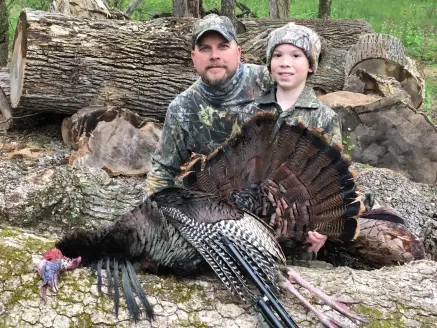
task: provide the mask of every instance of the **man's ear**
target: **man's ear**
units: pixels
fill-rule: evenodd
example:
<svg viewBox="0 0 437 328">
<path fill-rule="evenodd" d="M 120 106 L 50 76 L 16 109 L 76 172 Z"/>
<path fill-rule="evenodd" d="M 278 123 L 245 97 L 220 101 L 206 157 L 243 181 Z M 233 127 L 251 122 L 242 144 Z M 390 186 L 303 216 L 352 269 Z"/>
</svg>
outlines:
<svg viewBox="0 0 437 328">
<path fill-rule="evenodd" d="M 241 60 L 241 47 L 237 45 L 237 51 L 239 59 L 240 62 Z"/>
<path fill-rule="evenodd" d="M 194 49 L 191 53 L 191 57 L 194 65 L 195 61 L 195 52 Z"/>
</svg>

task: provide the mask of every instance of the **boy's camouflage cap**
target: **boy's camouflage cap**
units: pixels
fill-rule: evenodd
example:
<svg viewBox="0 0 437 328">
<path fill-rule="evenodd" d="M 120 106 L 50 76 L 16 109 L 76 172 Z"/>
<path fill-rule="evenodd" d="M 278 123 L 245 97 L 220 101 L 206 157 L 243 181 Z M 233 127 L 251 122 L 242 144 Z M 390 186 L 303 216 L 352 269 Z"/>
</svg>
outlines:
<svg viewBox="0 0 437 328">
<path fill-rule="evenodd" d="M 269 67 L 271 59 L 275 47 L 281 44 L 291 44 L 303 50 L 307 57 L 314 74 L 316 72 L 318 65 L 318 60 L 321 50 L 321 42 L 320 38 L 316 32 L 310 28 L 293 23 L 289 23 L 282 27 L 274 30 L 269 34 L 266 52 L 266 62 Z"/>
<path fill-rule="evenodd" d="M 238 42 L 235 30 L 231 20 L 225 16 L 220 16 L 216 14 L 209 14 L 202 19 L 197 21 L 193 26 L 192 35 L 192 48 L 194 49 L 196 44 L 203 34 L 209 31 L 215 31 L 221 34 L 225 39 L 229 41 L 234 40 Z"/>
</svg>

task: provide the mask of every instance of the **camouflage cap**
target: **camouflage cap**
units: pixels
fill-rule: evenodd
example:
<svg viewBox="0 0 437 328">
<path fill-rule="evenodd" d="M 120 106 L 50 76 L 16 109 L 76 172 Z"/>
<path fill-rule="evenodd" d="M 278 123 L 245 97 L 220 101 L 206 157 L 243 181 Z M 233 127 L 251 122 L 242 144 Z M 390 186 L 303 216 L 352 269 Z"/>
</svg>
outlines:
<svg viewBox="0 0 437 328">
<path fill-rule="evenodd" d="M 203 34 L 209 31 L 215 31 L 221 34 L 225 39 L 229 41 L 233 40 L 237 41 L 237 38 L 235 30 L 231 20 L 225 16 L 220 16 L 216 14 L 209 14 L 202 19 L 197 21 L 193 26 L 192 35 L 192 47 L 193 49 Z"/>
<path fill-rule="evenodd" d="M 274 30 L 269 34 L 266 52 L 266 61 L 268 66 L 270 66 L 271 57 L 276 47 L 281 44 L 291 44 L 303 50 L 307 57 L 314 74 L 316 72 L 318 65 L 318 60 L 321 50 L 321 42 L 320 38 L 316 32 L 310 28 L 293 23 L 289 23 L 282 27 Z"/>
</svg>

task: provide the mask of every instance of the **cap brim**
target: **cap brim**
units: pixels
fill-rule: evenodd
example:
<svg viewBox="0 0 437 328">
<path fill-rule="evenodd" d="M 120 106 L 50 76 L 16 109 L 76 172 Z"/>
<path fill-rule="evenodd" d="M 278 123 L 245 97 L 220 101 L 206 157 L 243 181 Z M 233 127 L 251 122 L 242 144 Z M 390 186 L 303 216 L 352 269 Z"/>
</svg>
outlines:
<svg viewBox="0 0 437 328">
<path fill-rule="evenodd" d="M 216 32 L 222 35 L 226 40 L 230 41 L 235 39 L 234 36 L 233 36 L 222 28 L 220 27 L 211 27 L 201 32 L 196 36 L 195 43 L 196 44 L 203 35 L 208 32 Z"/>
</svg>

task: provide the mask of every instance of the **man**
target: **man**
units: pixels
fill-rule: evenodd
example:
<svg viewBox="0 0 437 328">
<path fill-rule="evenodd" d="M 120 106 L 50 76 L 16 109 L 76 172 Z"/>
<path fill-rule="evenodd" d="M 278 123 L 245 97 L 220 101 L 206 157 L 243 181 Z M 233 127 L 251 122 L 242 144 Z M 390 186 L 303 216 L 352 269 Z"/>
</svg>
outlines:
<svg viewBox="0 0 437 328">
<path fill-rule="evenodd" d="M 246 64 L 240 63 L 241 49 L 237 42 L 236 32 L 229 18 L 212 14 L 195 23 L 193 28 L 192 39 L 192 60 L 197 73 L 200 77 L 193 85 L 174 99 L 169 106 L 158 148 L 152 159 L 152 165 L 147 178 L 146 187 L 149 195 L 166 187 L 173 186 L 175 177 L 180 171 L 180 166 L 189 158 L 192 153 L 208 154 L 216 148 L 228 138 L 240 131 L 241 113 L 242 108 L 271 87 L 270 76 L 265 66 Z M 236 119 L 240 114 L 240 120 Z"/>
</svg>

